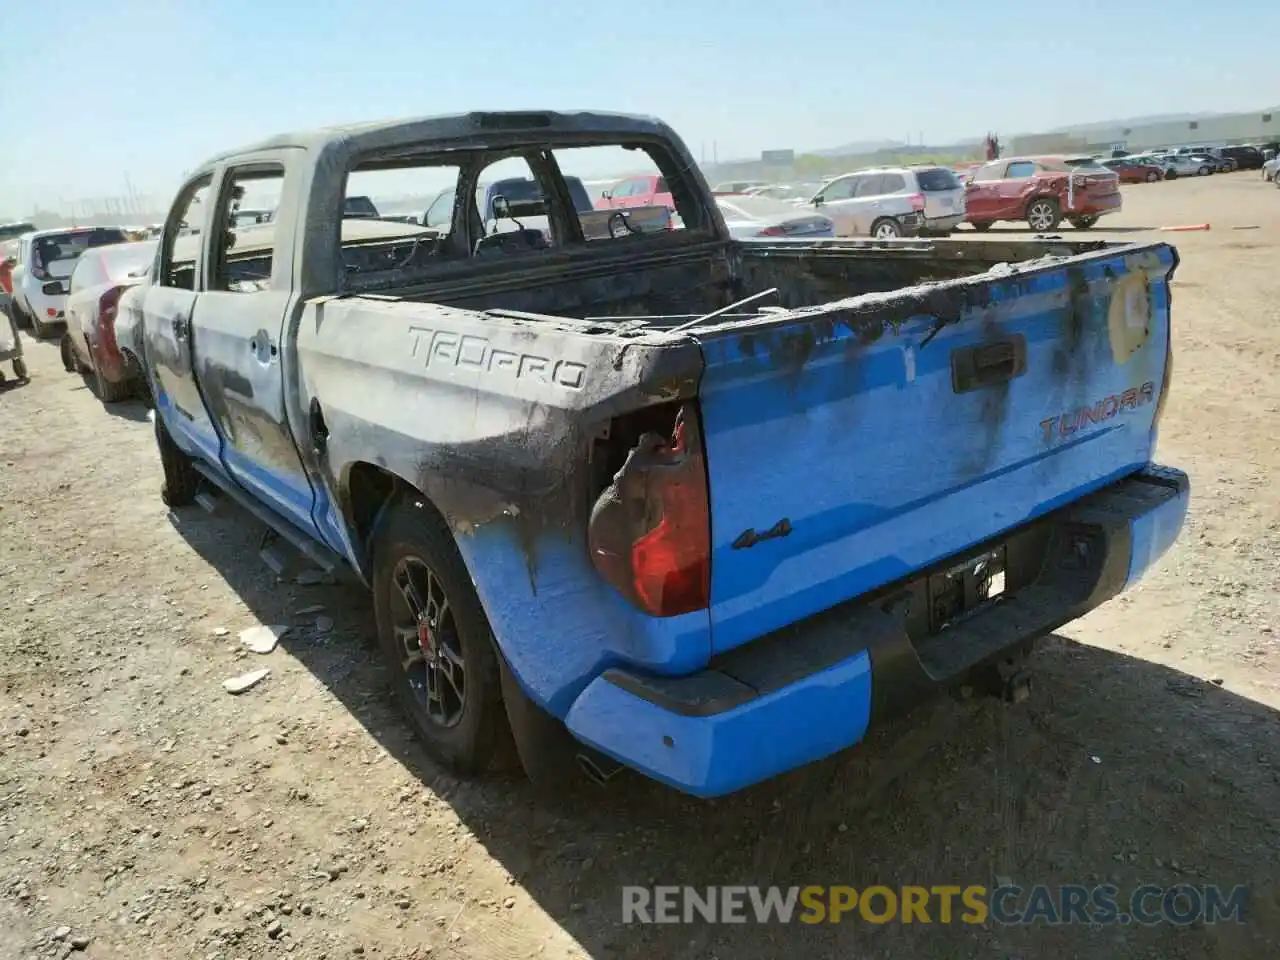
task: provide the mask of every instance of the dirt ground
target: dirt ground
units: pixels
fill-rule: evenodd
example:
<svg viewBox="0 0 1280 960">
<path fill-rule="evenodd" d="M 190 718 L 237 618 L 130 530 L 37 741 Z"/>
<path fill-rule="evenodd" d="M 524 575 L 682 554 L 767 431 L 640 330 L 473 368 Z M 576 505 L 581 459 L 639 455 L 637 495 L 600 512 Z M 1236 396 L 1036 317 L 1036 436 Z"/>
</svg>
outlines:
<svg viewBox="0 0 1280 960">
<path fill-rule="evenodd" d="M 880 731 L 863 746 L 723 801 L 698 803 L 633 777 L 559 808 L 544 807 L 514 775 L 463 783 L 435 769 L 406 734 L 371 647 L 371 605 L 359 589 L 280 582 L 256 559 L 260 527 L 229 507 L 216 519 L 195 508 L 171 517 L 158 499 L 159 465 L 145 409 L 129 403 L 106 413 L 78 379 L 62 371 L 54 344 L 28 344 L 32 382 L 0 391 L 0 956 L 170 958 L 521 957 L 716 958 L 1259 958 L 1280 956 L 1280 725 L 1280 602 L 1280 191 L 1246 173 L 1125 188 L 1125 209 L 1097 235 L 1174 241 L 1183 259 L 1174 284 L 1176 367 L 1160 445 L 1160 459 L 1190 471 L 1195 489 L 1190 521 L 1179 544 L 1141 587 L 1046 640 L 1035 656 L 1035 694 L 1018 707 L 985 700 L 940 702 Z M 1249 884 L 1247 922 L 1183 927 L 870 924 L 856 919 L 832 926 L 621 925 L 623 884 L 991 884 L 1008 879 L 1021 884 Z M 238 631 L 259 622 L 294 625 L 276 652 L 260 657 L 238 649 Z M 223 692 L 222 680 L 264 664 L 270 678 L 239 698 Z M 1208 221 L 1211 232 L 1147 235 L 1146 228 Z"/>
</svg>

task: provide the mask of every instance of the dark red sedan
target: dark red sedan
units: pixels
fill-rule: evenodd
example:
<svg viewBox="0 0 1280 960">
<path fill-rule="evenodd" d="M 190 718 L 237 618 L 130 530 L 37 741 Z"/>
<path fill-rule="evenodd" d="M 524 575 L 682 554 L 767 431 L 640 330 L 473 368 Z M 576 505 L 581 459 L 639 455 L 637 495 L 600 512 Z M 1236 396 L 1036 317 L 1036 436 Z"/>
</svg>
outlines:
<svg viewBox="0 0 1280 960">
<path fill-rule="evenodd" d="M 1128 158 L 1116 158 L 1101 161 L 1103 165 L 1115 172 L 1118 176 L 1121 183 L 1133 183 L 1154 182 L 1164 179 L 1165 173 L 1162 167 L 1152 164 L 1148 164 L 1132 160 Z"/>
</svg>

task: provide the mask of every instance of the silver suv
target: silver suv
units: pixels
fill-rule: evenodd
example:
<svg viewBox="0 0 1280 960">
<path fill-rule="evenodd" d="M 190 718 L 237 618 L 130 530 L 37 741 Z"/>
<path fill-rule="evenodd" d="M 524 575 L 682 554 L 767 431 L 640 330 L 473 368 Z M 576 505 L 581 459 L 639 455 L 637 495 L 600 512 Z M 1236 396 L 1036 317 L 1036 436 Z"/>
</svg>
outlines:
<svg viewBox="0 0 1280 960">
<path fill-rule="evenodd" d="M 827 183 L 809 202 L 834 222 L 837 236 L 869 236 L 881 239 L 921 235 L 945 235 L 958 226 L 965 218 L 965 193 L 963 185 L 951 169 L 939 166 L 879 167 L 843 175 Z"/>
</svg>

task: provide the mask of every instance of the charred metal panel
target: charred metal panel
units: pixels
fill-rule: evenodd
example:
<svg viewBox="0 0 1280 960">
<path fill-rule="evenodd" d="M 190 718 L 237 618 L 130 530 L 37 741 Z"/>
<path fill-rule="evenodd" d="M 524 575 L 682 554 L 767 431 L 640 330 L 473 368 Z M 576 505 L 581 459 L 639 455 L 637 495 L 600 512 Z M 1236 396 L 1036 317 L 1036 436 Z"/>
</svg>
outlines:
<svg viewBox="0 0 1280 960">
<path fill-rule="evenodd" d="M 346 299 L 308 303 L 299 318 L 297 336 L 298 406 L 320 405 L 328 432 L 323 454 L 308 454 L 342 516 L 351 517 L 347 477 L 355 464 L 375 464 L 426 495 L 452 527 L 493 626 L 518 677 L 541 702 L 567 710 L 569 687 L 605 661 L 626 659 L 664 670 L 693 668 L 710 655 L 707 611 L 664 620 L 651 619 L 631 608 L 595 574 L 588 557 L 585 533 L 592 497 L 589 461 L 592 440 L 618 414 L 696 394 L 702 354 L 689 337 L 658 333 L 583 335 L 573 321 L 495 316 L 435 305 Z"/>
</svg>

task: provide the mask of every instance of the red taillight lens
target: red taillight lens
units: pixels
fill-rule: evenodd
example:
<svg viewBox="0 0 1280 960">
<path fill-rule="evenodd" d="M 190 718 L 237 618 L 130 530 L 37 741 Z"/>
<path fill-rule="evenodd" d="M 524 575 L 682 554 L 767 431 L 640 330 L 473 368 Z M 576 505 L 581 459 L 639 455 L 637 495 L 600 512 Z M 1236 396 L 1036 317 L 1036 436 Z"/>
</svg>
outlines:
<svg viewBox="0 0 1280 960">
<path fill-rule="evenodd" d="M 637 606 L 654 617 L 670 617 L 706 608 L 709 603 L 710 518 L 705 463 L 696 411 L 689 404 L 680 409 L 670 441 L 652 432 L 643 435 L 593 509 L 588 538 L 593 563 L 604 578 Z"/>
<path fill-rule="evenodd" d="M 98 332 L 102 342 L 106 346 L 113 352 L 117 349 L 114 326 L 118 311 L 119 302 L 125 288 L 120 285 L 109 289 L 100 296 L 99 303 L 99 315 Z"/>
<path fill-rule="evenodd" d="M 758 236 L 786 236 L 786 231 L 781 225 L 774 225 L 766 228 L 759 233 Z"/>
<path fill-rule="evenodd" d="M 925 209 L 925 198 L 923 194 L 918 194 L 910 196 L 909 200 L 912 210 L 916 212 L 923 212 Z"/>
</svg>

